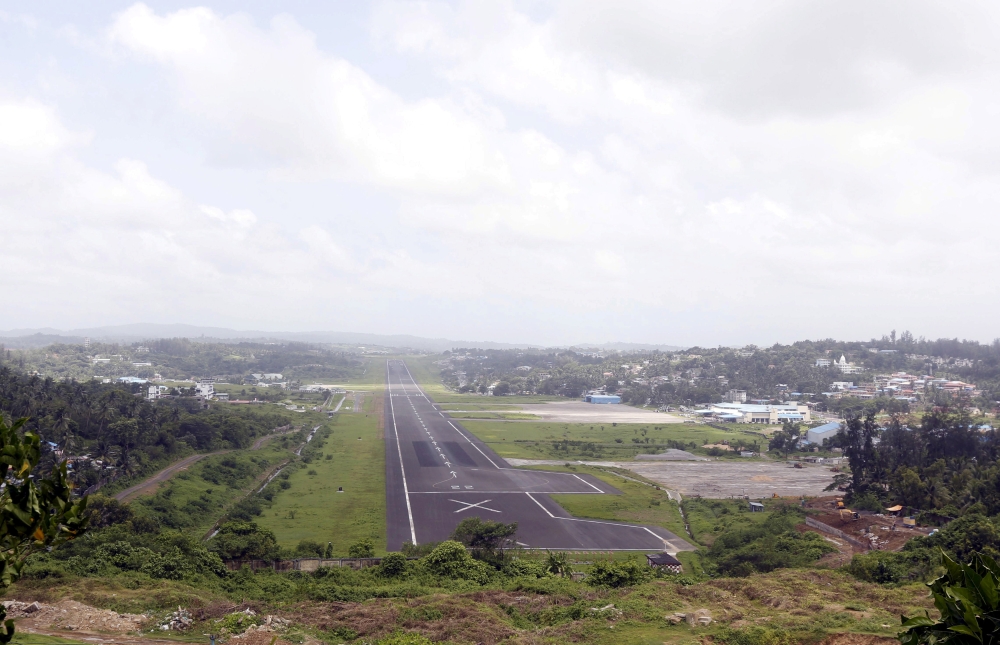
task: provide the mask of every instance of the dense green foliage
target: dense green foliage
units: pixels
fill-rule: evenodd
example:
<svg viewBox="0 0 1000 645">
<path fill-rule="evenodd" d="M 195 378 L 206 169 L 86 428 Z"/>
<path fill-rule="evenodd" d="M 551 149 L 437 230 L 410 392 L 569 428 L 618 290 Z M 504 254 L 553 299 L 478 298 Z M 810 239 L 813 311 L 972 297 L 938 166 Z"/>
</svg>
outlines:
<svg viewBox="0 0 1000 645">
<path fill-rule="evenodd" d="M 0 493 L 0 591 L 4 590 L 20 577 L 27 560 L 34 553 L 64 544 L 84 534 L 89 520 L 85 514 L 88 499 L 73 500 L 65 463 L 58 464 L 47 477 L 38 477 L 33 471 L 41 459 L 40 437 L 32 432 L 22 432 L 25 418 L 9 424 L 0 413 L 0 479 L 4 484 Z M 14 636 L 14 624 L 11 620 L 4 621 L 6 610 L 0 606 L 0 643 L 9 643 Z"/>
<path fill-rule="evenodd" d="M 899 635 L 902 645 L 994 645 L 1000 638 L 1000 567 L 993 558 L 980 554 L 974 555 L 968 565 L 960 564 L 942 553 L 941 560 L 947 572 L 929 584 L 940 618 L 935 620 L 926 615 L 903 619 L 903 632 Z"/>
<path fill-rule="evenodd" d="M 1000 514 L 1000 434 L 993 427 L 979 427 L 965 413 L 943 410 L 924 413 L 918 426 L 912 428 L 895 416 L 883 427 L 873 414 L 848 416 L 844 430 L 837 439 L 850 463 L 850 481 L 847 489 L 850 502 L 871 501 L 876 510 L 880 504 L 901 504 L 914 513 L 925 512 L 920 519 L 927 522 L 936 522 L 970 513 Z"/>
<path fill-rule="evenodd" d="M 52 446 L 68 455 L 88 454 L 99 462 L 79 462 L 71 473 L 71 479 L 82 488 L 124 476 L 143 474 L 163 462 L 196 450 L 214 450 L 249 447 L 255 438 L 287 423 L 285 414 L 270 409 L 217 407 L 203 409 L 190 397 L 152 403 L 135 394 L 129 386 L 87 382 L 61 381 L 28 375 L 6 366 L 0 366 L 0 413 L 27 417 L 23 428 L 41 437 L 43 450 L 42 467 L 46 471 L 54 466 L 58 459 Z"/>
<path fill-rule="evenodd" d="M 779 568 L 801 567 L 810 565 L 825 554 L 836 550 L 819 535 L 813 532 L 797 532 L 794 527 L 800 518 L 792 507 L 784 507 L 783 512 L 775 514 L 765 523 L 732 527 L 720 534 L 705 553 L 709 563 L 708 567 L 723 575 L 734 576 L 744 576 L 772 571 Z"/>
</svg>

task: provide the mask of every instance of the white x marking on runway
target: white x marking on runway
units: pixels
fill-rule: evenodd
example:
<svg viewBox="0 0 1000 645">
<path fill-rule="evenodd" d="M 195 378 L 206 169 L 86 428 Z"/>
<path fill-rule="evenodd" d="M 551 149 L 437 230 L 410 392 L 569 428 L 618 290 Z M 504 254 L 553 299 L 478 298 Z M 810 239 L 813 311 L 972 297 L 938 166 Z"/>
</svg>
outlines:
<svg viewBox="0 0 1000 645">
<path fill-rule="evenodd" d="M 448 500 L 465 506 L 464 507 L 453 512 L 458 513 L 475 508 L 480 508 L 480 509 L 498 513 L 502 512 L 501 511 L 494 509 L 489 508 L 481 505 L 489 502 L 492 500 L 484 500 L 480 502 L 472 504 L 452 499 Z"/>
</svg>

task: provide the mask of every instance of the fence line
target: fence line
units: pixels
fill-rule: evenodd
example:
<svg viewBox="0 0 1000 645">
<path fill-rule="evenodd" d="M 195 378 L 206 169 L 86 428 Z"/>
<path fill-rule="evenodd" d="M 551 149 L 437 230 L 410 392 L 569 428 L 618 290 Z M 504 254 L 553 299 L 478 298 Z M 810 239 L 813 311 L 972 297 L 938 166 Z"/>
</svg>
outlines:
<svg viewBox="0 0 1000 645">
<path fill-rule="evenodd" d="M 378 566 L 383 558 L 303 558 L 301 559 L 268 561 L 264 560 L 226 560 L 225 564 L 229 570 L 237 571 L 246 566 L 255 571 L 262 569 L 272 569 L 276 571 L 299 571 L 312 572 L 322 567 L 346 567 L 358 570 Z"/>
<path fill-rule="evenodd" d="M 870 545 L 864 543 L 852 537 L 846 533 L 836 528 L 823 523 L 816 520 L 811 517 L 806 517 L 805 521 L 806 525 L 832 535 L 842 538 L 854 547 L 864 550 L 870 550 Z"/>
</svg>

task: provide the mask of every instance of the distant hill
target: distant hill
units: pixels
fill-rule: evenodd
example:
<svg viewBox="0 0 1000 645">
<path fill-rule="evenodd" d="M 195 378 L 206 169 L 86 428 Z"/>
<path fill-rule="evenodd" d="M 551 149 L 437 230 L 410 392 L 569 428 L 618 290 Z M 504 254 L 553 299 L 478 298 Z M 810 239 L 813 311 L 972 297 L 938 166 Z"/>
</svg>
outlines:
<svg viewBox="0 0 1000 645">
<path fill-rule="evenodd" d="M 277 332 L 254 330 L 242 330 L 181 324 L 161 324 L 140 323 L 123 325 L 66 330 L 48 329 L 19 329 L 0 332 L 0 344 L 10 348 L 25 348 L 46 346 L 55 343 L 80 344 L 88 337 L 96 341 L 129 343 L 158 338 L 181 338 L 213 340 L 275 340 L 416 349 L 426 351 L 438 352 L 461 346 L 494 349 L 537 348 L 538 345 L 502 343 L 486 341 L 457 341 L 441 338 L 427 338 L 410 335 L 388 335 L 346 332 L 321 331 L 303 332 Z"/>
<path fill-rule="evenodd" d="M 122 325 L 62 330 L 51 328 L 0 330 L 0 343 L 9 348 L 24 348 L 41 347 L 56 343 L 81 344 L 88 337 L 95 341 L 129 343 L 160 338 L 180 338 L 212 340 L 276 340 L 394 348 L 406 348 L 425 351 L 440 352 L 458 347 L 489 349 L 541 349 L 545 347 L 536 344 L 483 341 L 453 340 L 442 338 L 428 338 L 410 335 L 389 335 L 349 332 L 320 331 L 298 332 L 279 332 L 255 330 L 237 330 L 228 328 L 177 324 L 136 323 Z M 685 348 L 679 346 L 615 342 L 589 343 L 561 346 L 583 351 L 677 351 Z"/>
<path fill-rule="evenodd" d="M 665 352 L 678 351 L 685 349 L 687 347 L 669 345 L 615 342 L 609 342 L 605 343 L 585 343 L 571 346 L 572 349 L 585 351 L 604 350 L 612 350 L 625 352 L 634 351 L 661 351 Z"/>
</svg>

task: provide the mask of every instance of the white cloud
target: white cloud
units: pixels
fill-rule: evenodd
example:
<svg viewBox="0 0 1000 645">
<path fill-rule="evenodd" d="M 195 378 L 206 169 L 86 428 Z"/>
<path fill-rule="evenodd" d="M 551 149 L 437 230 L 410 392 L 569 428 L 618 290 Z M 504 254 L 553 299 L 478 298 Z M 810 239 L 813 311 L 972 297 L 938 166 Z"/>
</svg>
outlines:
<svg viewBox="0 0 1000 645">
<path fill-rule="evenodd" d="M 130 306 L 161 307 L 155 296 L 181 283 L 189 311 L 228 310 L 257 317 L 259 292 L 267 289 L 300 325 L 321 328 L 343 300 L 343 320 L 376 320 L 388 302 L 406 302 L 406 321 L 383 322 L 379 330 L 469 337 L 569 342 L 583 337 L 684 343 L 757 342 L 817 335 L 864 336 L 907 326 L 919 333 L 988 337 L 999 285 L 988 277 L 1000 259 L 997 180 L 1000 130 L 994 122 L 999 47 L 988 32 L 995 10 L 983 4 L 965 15 L 929 3 L 849 5 L 812 2 L 720 3 L 556 1 L 524 7 L 502 0 L 494 2 L 390 2 L 375 4 L 370 25 L 376 54 L 349 43 L 332 52 L 329 34 L 315 35 L 293 16 L 225 15 L 202 6 L 164 13 L 139 3 L 112 17 L 102 45 L 80 47 L 100 64 L 166 90 L 153 118 L 127 125 L 152 137 L 162 119 L 192 137 L 185 147 L 131 145 L 107 173 L 83 162 L 85 150 L 115 125 L 95 123 L 93 136 L 69 131 L 58 117 L 73 110 L 72 98 L 53 106 L 36 100 L 0 102 L 0 218 L 23 245 L 1 261 L 20 277 L 6 286 L 50 293 L 67 274 L 131 293 Z M 164 180 L 178 163 L 191 163 L 246 181 L 264 181 L 274 194 L 308 189 L 319 198 L 303 213 L 285 214 L 263 204 L 215 199 L 211 188 Z M 986 315 L 958 323 L 939 303 L 946 297 L 986 303 Z M 374 196 L 328 215 L 325 186 L 345 187 Z M 130 114 L 128 97 L 115 97 L 115 114 Z M 399 81 L 412 69 L 436 82 Z M 441 299 L 463 303 L 442 314 Z M 96 42 L 66 26 L 79 42 Z"/>
<path fill-rule="evenodd" d="M 268 29 L 258 29 L 246 15 L 223 17 L 205 8 L 188 9 L 162 16 L 140 3 L 118 15 L 109 30 L 109 38 L 134 54 L 147 56 L 169 67 L 177 82 L 179 106 L 226 135 L 224 146 L 252 152 L 252 156 L 287 176 L 315 177 L 324 175 L 370 183 L 385 188 L 417 192 L 468 194 L 487 186 L 501 186 L 507 182 L 507 162 L 492 144 L 489 128 L 469 116 L 461 105 L 449 100 L 405 101 L 352 64 L 318 50 L 314 36 L 287 15 L 274 18 Z"/>
</svg>

